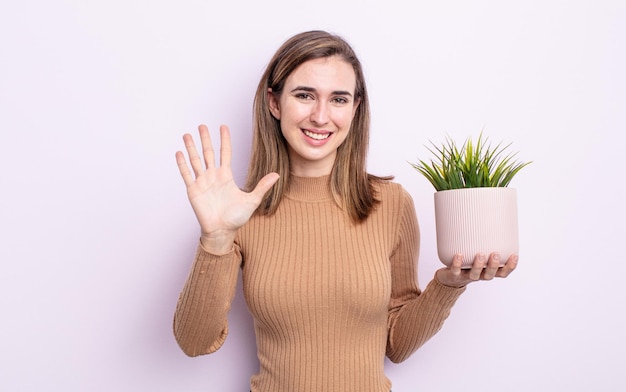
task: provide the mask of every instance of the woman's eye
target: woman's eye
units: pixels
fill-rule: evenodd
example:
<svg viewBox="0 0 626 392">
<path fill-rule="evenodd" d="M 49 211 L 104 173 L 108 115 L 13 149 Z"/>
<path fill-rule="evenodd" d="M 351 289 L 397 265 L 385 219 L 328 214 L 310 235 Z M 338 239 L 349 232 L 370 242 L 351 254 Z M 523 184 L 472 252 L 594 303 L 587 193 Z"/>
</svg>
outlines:
<svg viewBox="0 0 626 392">
<path fill-rule="evenodd" d="M 298 93 L 294 96 L 299 99 L 306 100 L 313 99 L 313 98 L 310 94 L 306 93 Z"/>
<path fill-rule="evenodd" d="M 348 103 L 348 100 L 345 98 L 341 97 L 337 97 L 333 99 L 334 104 L 335 103 L 342 104 Z"/>
</svg>

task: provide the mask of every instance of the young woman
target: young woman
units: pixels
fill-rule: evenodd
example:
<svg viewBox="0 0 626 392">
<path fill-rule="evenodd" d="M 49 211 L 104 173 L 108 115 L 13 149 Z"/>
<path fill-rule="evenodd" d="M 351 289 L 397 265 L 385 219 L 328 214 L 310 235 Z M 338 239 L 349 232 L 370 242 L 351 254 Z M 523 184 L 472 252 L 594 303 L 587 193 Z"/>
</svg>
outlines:
<svg viewBox="0 0 626 392">
<path fill-rule="evenodd" d="M 351 47 L 342 38 L 319 30 L 296 35 L 284 43 L 273 57 L 259 83 L 254 102 L 254 137 L 246 193 L 237 187 L 230 172 L 231 148 L 228 127 L 221 126 L 220 164 L 216 165 L 209 131 L 203 124 L 198 128 L 203 151 L 200 157 L 190 134 L 183 135 L 191 170 L 182 151 L 175 155 L 193 209 L 201 227 L 200 243 L 188 278 L 180 296 L 174 319 L 174 334 L 182 350 L 191 357 L 219 350 L 227 335 L 227 315 L 241 270 L 245 300 L 254 319 L 260 371 L 251 378 L 251 391 L 346 392 L 389 392 L 391 383 L 384 373 L 384 356 L 395 362 L 403 361 L 439 330 L 456 300 L 470 282 L 508 276 L 518 261 L 514 255 L 500 268 L 497 254 L 476 256 L 472 269 L 462 270 L 459 256 L 450 267 L 441 268 L 423 291 L 417 286 L 417 261 L 419 250 L 419 230 L 412 199 L 400 185 L 365 172 L 370 116 L 367 91 L 361 65 Z"/>
</svg>

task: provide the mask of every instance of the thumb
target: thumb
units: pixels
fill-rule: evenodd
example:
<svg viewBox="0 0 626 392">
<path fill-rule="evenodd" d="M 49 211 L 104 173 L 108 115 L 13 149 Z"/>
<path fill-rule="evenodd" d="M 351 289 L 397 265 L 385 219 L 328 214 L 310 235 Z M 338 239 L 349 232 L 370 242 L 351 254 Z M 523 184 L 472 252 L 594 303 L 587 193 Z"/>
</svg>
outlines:
<svg viewBox="0 0 626 392">
<path fill-rule="evenodd" d="M 281 177 L 276 173 L 269 173 L 260 180 L 254 189 L 251 193 L 260 201 L 264 196 L 277 181 Z"/>
</svg>

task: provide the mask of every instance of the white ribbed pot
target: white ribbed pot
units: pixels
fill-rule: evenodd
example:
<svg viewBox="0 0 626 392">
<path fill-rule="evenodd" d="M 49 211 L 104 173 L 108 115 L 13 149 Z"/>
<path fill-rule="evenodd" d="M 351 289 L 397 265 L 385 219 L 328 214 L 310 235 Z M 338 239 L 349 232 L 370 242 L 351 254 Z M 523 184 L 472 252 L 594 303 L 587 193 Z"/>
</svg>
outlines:
<svg viewBox="0 0 626 392">
<path fill-rule="evenodd" d="M 517 195 L 515 189 L 506 187 L 484 187 L 482 188 L 468 188 L 439 191 L 434 194 L 438 256 L 442 263 L 449 266 L 455 254 L 460 253 L 464 256 L 462 268 L 470 268 L 477 253 L 483 253 L 487 255 L 493 252 L 499 252 L 502 266 L 511 254 L 517 254 L 519 249 L 517 206 Z"/>
</svg>

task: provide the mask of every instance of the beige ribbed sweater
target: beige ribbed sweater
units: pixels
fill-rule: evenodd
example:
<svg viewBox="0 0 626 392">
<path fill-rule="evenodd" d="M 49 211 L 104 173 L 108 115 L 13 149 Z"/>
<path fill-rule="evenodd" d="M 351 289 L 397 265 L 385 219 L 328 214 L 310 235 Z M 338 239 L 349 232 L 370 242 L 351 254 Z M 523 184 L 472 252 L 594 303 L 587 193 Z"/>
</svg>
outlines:
<svg viewBox="0 0 626 392">
<path fill-rule="evenodd" d="M 301 178 L 292 176 L 290 189 L 273 216 L 255 216 L 241 229 L 233 251 L 223 256 L 211 255 L 199 246 L 193 266 L 180 296 L 174 319 L 174 334 L 183 351 L 191 356 L 211 353 L 221 347 L 227 335 L 227 313 L 233 298 L 239 271 L 242 271 L 244 296 L 254 319 L 260 370 L 251 380 L 251 392 L 389 392 L 391 383 L 384 373 L 385 354 L 394 362 L 403 361 L 440 329 L 451 308 L 464 289 L 445 287 L 433 279 L 422 293 L 417 285 L 417 258 L 419 251 L 419 231 L 412 200 L 401 186 L 391 182 L 380 185 L 378 198 L 382 201 L 364 223 L 354 225 L 333 199 L 329 185 L 329 177 Z"/>
</svg>

